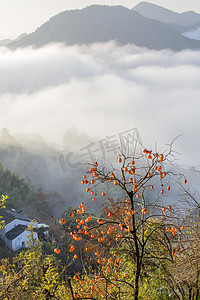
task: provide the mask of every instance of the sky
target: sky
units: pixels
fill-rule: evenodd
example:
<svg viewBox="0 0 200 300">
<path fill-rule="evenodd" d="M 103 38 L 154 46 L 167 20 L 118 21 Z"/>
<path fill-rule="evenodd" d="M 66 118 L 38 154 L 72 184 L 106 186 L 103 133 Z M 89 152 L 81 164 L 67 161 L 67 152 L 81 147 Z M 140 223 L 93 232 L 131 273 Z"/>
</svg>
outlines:
<svg viewBox="0 0 200 300">
<path fill-rule="evenodd" d="M 34 31 L 51 17 L 57 14 L 62 11 L 72 9 L 80 9 L 89 5 L 95 4 L 118 5 L 122 5 L 131 8 L 142 1 L 134 0 L 27 0 L 5 0 L 0 0 L 0 39 L 15 38 L 23 33 L 30 33 Z M 150 2 L 167 8 L 179 12 L 181 12 L 189 10 L 193 10 L 200 13 L 200 4 L 199 0 L 166 0 L 168 1 L 160 0 L 153 0 L 148 2 Z"/>
</svg>

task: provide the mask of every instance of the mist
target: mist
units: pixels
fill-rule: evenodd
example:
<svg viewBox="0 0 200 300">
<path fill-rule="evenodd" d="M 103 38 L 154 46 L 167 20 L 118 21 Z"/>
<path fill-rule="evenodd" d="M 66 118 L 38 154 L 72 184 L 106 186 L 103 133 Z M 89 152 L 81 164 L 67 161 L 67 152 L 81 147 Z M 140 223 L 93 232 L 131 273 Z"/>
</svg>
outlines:
<svg viewBox="0 0 200 300">
<path fill-rule="evenodd" d="M 188 31 L 183 34 L 185 36 L 192 39 L 200 40 L 200 27 L 199 27 L 194 30 Z"/>
<path fill-rule="evenodd" d="M 133 45 L 119 46 L 114 42 L 103 44 L 95 44 L 87 46 L 72 46 L 68 47 L 61 44 L 53 44 L 40 49 L 25 48 L 12 51 L 5 48 L 0 48 L 0 64 L 1 68 L 0 83 L 0 128 L 8 128 L 9 134 L 1 142 L 1 146 L 10 141 L 20 146 L 9 149 L 7 156 L 3 150 L 0 156 L 3 166 L 19 173 L 21 177 L 28 178 L 37 187 L 48 193 L 54 191 L 61 193 L 65 200 L 65 205 L 56 208 L 59 214 L 70 205 L 74 206 L 82 200 L 90 201 L 87 195 L 83 194 L 83 187 L 79 185 L 85 168 L 69 167 L 64 160 L 64 167 L 58 158 L 66 159 L 66 154 L 70 151 L 74 151 L 71 160 L 75 163 L 79 160 L 84 147 L 93 142 L 94 148 L 98 146 L 100 141 L 111 136 L 117 138 L 121 133 L 135 128 L 138 130 L 142 145 L 150 149 L 156 149 L 164 151 L 175 137 L 180 136 L 174 143 L 174 149 L 177 153 L 175 162 L 181 172 L 185 171 L 197 187 L 199 180 L 199 150 L 200 142 L 199 137 L 200 120 L 199 116 L 200 106 L 199 99 L 200 58 L 199 51 L 189 51 L 173 52 L 168 50 L 158 51 L 143 49 Z"/>
<path fill-rule="evenodd" d="M 88 46 L 77 46 L 67 47 L 63 45 L 52 45 L 39 49 L 28 48 L 11 51 L 5 48 L 0 48 L 0 64 L 1 68 L 0 83 L 0 102 L 1 106 L 0 117 L 0 128 L 7 127 L 12 135 L 23 136 L 27 137 L 31 135 L 41 136 L 44 142 L 56 144 L 59 148 L 63 148 L 63 134 L 70 128 L 74 127 L 78 130 L 93 137 L 102 138 L 108 135 L 114 135 L 134 127 L 138 128 L 144 145 L 153 148 L 156 142 L 158 147 L 163 147 L 178 135 L 183 135 L 176 141 L 176 149 L 181 155 L 177 157 L 181 163 L 199 165 L 199 156 L 198 152 L 199 144 L 198 136 L 199 130 L 199 111 L 200 105 L 198 99 L 199 94 L 200 58 L 198 51 L 184 51 L 180 52 L 164 51 L 155 51 L 139 48 L 132 45 L 120 47 L 113 42 L 103 44 L 96 44 Z M 23 138 L 23 144 L 27 140 Z"/>
</svg>

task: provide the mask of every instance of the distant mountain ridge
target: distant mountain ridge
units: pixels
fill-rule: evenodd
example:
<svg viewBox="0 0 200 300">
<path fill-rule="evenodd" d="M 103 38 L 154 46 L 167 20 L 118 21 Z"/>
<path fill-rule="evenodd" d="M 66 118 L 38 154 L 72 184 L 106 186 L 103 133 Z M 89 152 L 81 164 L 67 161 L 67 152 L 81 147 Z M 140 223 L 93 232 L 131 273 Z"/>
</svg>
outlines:
<svg viewBox="0 0 200 300">
<path fill-rule="evenodd" d="M 8 39 L 0 40 L 0 46 L 5 46 L 11 44 L 13 42 L 19 41 L 19 40 L 27 35 L 28 34 L 24 33 L 22 34 L 15 39 Z"/>
<path fill-rule="evenodd" d="M 40 47 L 49 43 L 62 42 L 68 45 L 77 44 L 87 44 L 99 42 L 106 42 L 113 40 L 120 44 L 134 44 L 140 47 L 144 47 L 157 50 L 168 49 L 176 50 L 191 49 L 200 49 L 200 42 L 195 40 L 189 39 L 185 37 L 169 26 L 159 21 L 147 18 L 143 16 L 136 11 L 120 6 L 93 5 L 80 10 L 65 11 L 53 17 L 34 32 L 9 45 L 10 48 L 24 47 L 29 46 Z"/>
<path fill-rule="evenodd" d="M 133 10 L 136 11 L 142 15 L 142 16 L 160 21 L 164 23 L 177 25 L 173 27 L 181 31 L 181 27 L 182 27 L 182 31 L 185 30 L 185 31 L 200 26 L 200 14 L 197 13 L 193 11 L 187 11 L 182 13 L 178 13 L 163 7 L 153 4 L 149 2 L 141 2 L 134 7 L 133 6 Z"/>
</svg>

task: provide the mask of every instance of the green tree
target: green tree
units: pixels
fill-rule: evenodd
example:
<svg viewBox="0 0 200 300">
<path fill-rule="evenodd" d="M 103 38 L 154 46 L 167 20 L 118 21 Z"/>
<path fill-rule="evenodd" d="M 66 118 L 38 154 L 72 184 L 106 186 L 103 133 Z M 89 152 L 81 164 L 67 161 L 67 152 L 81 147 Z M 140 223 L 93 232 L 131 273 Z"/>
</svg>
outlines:
<svg viewBox="0 0 200 300">
<path fill-rule="evenodd" d="M 44 255 L 42 252 L 42 247 L 40 243 L 35 241 L 33 233 L 33 224 L 28 229 L 30 232 L 28 244 L 30 247 L 26 250 L 21 251 L 13 260 L 4 259 L 1 261 L 0 274 L 0 298 L 3 299 L 39 299 L 67 299 L 67 295 L 69 294 L 69 290 L 65 286 L 65 284 L 62 279 L 62 274 L 64 270 L 60 270 L 58 263 L 53 255 Z"/>
</svg>

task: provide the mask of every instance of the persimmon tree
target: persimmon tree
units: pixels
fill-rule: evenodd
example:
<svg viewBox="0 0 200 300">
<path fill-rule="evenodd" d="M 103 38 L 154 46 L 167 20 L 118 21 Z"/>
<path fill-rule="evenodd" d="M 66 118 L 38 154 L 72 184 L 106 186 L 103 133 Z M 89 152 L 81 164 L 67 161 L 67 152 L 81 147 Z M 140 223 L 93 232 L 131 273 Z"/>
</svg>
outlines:
<svg viewBox="0 0 200 300">
<path fill-rule="evenodd" d="M 167 205 L 164 200 L 167 193 L 170 193 L 170 183 L 175 175 L 169 168 L 169 164 L 173 159 L 172 143 L 167 152 L 160 154 L 151 150 L 144 149 L 130 156 L 123 154 L 119 155 L 117 164 L 108 168 L 104 166 L 99 166 L 98 162 L 89 165 L 89 169 L 83 176 L 82 184 L 86 186 L 86 192 L 91 194 L 92 201 L 96 200 L 95 196 L 98 195 L 98 190 L 102 190 L 101 184 L 104 188 L 101 194 L 103 198 L 107 196 L 107 192 L 111 185 L 123 191 L 124 197 L 117 199 L 108 198 L 107 202 L 103 207 L 103 215 L 99 218 L 90 216 L 86 210 L 85 204 L 81 203 L 74 213 L 71 213 L 71 219 L 76 218 L 77 228 L 72 230 L 71 235 L 74 240 L 71 244 L 70 251 L 74 253 L 74 259 L 77 259 L 79 255 L 76 251 L 75 243 L 78 241 L 84 241 L 85 245 L 85 251 L 88 261 L 95 271 L 95 282 L 87 290 L 79 285 L 79 289 L 73 295 L 74 298 L 85 299 L 86 292 L 100 297 L 100 289 L 104 288 L 104 292 L 103 299 L 119 299 L 126 299 L 130 297 L 135 300 L 139 298 L 139 286 L 142 279 L 145 275 L 147 267 L 152 268 L 164 260 L 172 262 L 179 250 L 177 245 L 184 228 L 182 221 L 178 217 L 178 212 L 172 204 L 173 200 Z M 186 183 L 186 179 L 182 177 L 183 182 Z M 80 278 L 76 276 L 75 279 L 80 281 Z M 122 288 L 122 283 L 125 288 Z"/>
</svg>

